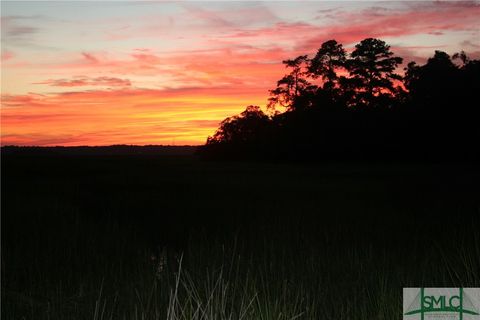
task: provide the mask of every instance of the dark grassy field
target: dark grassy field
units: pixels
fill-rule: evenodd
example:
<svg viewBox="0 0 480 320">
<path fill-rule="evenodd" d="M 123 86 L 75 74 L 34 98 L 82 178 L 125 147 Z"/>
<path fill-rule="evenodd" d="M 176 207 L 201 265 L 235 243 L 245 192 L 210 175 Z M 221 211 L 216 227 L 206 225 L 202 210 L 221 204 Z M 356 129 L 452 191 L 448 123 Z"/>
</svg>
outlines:
<svg viewBox="0 0 480 320">
<path fill-rule="evenodd" d="M 402 286 L 480 286 L 480 170 L 476 164 L 393 163 L 389 164 L 341 163 L 294 164 L 205 162 L 188 153 L 154 153 L 36 152 L 18 151 L 2 153 L 2 319 L 350 319 L 401 319 Z"/>
</svg>

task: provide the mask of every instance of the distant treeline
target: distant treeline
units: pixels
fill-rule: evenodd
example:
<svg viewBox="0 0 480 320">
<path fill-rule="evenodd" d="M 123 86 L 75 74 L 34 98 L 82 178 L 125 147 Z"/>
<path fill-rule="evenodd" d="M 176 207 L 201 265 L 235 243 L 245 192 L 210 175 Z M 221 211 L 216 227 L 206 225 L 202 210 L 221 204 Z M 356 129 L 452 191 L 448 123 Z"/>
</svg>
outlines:
<svg viewBox="0 0 480 320">
<path fill-rule="evenodd" d="M 283 62 L 289 71 L 270 92 L 268 109 L 265 113 L 259 106 L 249 106 L 242 113 L 225 119 L 215 133 L 200 150 L 200 154 L 207 158 L 222 159 L 236 159 L 319 160 L 323 159 L 334 160 L 362 159 L 367 160 L 424 159 L 435 160 L 478 159 L 480 131 L 480 117 L 478 95 L 480 91 L 480 60 L 472 60 L 462 51 L 451 56 L 438 50 L 423 66 L 411 61 L 404 70 L 404 76 L 396 73 L 403 60 L 392 52 L 389 45 L 379 39 L 367 38 L 356 45 L 354 50 L 348 55 L 342 45 L 333 40 L 323 43 L 313 58 L 305 55 Z"/>
<path fill-rule="evenodd" d="M 101 155 L 105 156 L 114 155 L 170 155 L 174 156 L 183 155 L 191 155 L 195 153 L 198 147 L 194 146 L 172 146 L 150 145 L 141 146 L 131 145 L 112 145 L 110 146 L 77 146 L 67 147 L 61 146 L 49 147 L 27 146 L 5 146 L 1 147 L 1 153 L 7 155 L 60 155 L 70 156 L 93 155 Z"/>
</svg>

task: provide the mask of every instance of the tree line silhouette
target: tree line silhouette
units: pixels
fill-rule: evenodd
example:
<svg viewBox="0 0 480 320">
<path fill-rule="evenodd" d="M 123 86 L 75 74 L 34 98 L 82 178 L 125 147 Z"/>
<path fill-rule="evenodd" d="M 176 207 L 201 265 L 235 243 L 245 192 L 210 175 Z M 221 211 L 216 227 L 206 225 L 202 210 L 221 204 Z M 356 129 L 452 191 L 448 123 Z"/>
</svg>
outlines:
<svg viewBox="0 0 480 320">
<path fill-rule="evenodd" d="M 423 66 L 411 61 L 405 68 L 403 76 L 397 72 L 404 59 L 395 55 L 383 40 L 367 38 L 358 43 L 350 54 L 334 39 L 323 43 L 313 58 L 306 55 L 283 61 L 289 72 L 277 82 L 277 87 L 270 91 L 270 98 L 265 113 L 259 106 L 248 106 L 243 113 L 224 119 L 214 134 L 200 150 L 201 155 L 212 158 L 293 160 L 298 159 L 366 159 L 370 160 L 401 159 L 429 159 L 434 160 L 457 159 L 477 159 L 480 134 L 478 95 L 480 91 L 480 60 L 470 59 L 463 50 L 451 56 L 438 50 Z"/>
</svg>

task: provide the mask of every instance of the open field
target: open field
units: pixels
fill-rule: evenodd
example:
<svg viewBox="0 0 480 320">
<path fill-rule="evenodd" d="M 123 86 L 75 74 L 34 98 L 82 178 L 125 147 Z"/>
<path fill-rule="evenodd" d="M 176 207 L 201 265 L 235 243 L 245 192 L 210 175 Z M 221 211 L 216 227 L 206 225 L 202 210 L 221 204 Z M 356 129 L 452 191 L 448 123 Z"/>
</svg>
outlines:
<svg viewBox="0 0 480 320">
<path fill-rule="evenodd" d="M 62 154 L 19 152 L 2 156 L 2 319 L 343 319 L 401 319 L 402 287 L 435 286 L 480 286 L 480 169 L 475 164 L 430 164 L 420 163 L 398 164 L 324 163 L 308 164 L 204 162 L 192 155 L 118 154 Z"/>
</svg>

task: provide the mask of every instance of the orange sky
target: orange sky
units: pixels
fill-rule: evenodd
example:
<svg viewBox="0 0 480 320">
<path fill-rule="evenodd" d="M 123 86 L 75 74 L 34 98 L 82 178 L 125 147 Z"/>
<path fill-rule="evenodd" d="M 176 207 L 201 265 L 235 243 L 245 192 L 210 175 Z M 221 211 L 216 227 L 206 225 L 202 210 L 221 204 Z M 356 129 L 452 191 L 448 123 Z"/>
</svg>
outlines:
<svg viewBox="0 0 480 320">
<path fill-rule="evenodd" d="M 480 56 L 479 26 L 480 4 L 473 1 L 451 2 L 220 2 L 130 2 L 124 1 L 104 2 L 16 2 L 2 1 L 2 67 L 1 145 L 45 145 L 176 144 L 203 144 L 224 118 L 240 112 L 248 105 L 266 106 L 269 91 L 286 71 L 280 61 L 302 54 L 313 54 L 322 42 L 333 38 L 343 43 L 348 50 L 365 37 L 379 37 L 391 45 L 394 52 L 406 59 L 422 62 L 437 49 L 453 53 L 462 49 L 474 57 Z"/>
</svg>

